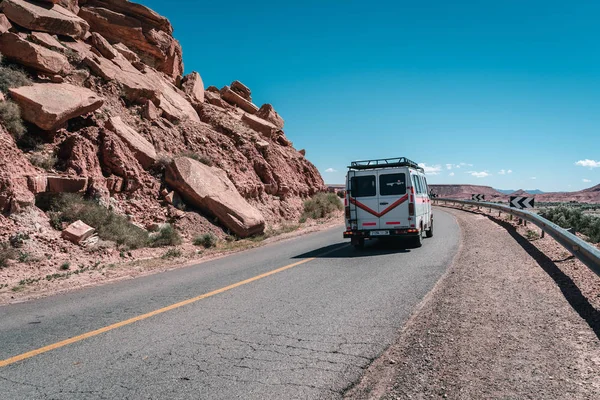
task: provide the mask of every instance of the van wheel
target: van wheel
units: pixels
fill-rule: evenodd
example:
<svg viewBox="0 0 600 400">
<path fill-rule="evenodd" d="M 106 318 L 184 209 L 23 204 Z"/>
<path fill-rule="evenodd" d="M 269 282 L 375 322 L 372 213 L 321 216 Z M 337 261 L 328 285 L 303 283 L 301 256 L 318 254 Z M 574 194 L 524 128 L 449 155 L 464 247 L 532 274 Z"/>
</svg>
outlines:
<svg viewBox="0 0 600 400">
<path fill-rule="evenodd" d="M 419 233 L 414 239 L 414 247 L 417 248 L 422 247 L 423 241 L 422 231 L 419 231 Z"/>
<path fill-rule="evenodd" d="M 426 237 L 429 238 L 433 237 L 433 232 L 434 227 L 433 223 L 433 219 L 432 218 L 429 229 L 427 230 L 426 231 Z"/>
<path fill-rule="evenodd" d="M 363 249 L 365 244 L 365 239 L 363 238 L 352 238 L 351 241 L 352 247 L 353 245 L 355 249 L 360 250 L 358 249 Z"/>
</svg>

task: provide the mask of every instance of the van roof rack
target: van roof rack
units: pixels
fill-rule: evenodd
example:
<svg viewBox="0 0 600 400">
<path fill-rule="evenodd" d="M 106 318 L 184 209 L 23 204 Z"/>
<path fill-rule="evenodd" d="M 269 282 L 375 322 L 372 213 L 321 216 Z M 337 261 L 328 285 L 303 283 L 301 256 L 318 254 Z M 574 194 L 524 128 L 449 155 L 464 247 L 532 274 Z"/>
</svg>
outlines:
<svg viewBox="0 0 600 400">
<path fill-rule="evenodd" d="M 383 168 L 400 167 L 410 167 L 424 172 L 424 169 L 415 162 L 404 157 L 395 157 L 397 158 L 379 159 L 371 160 L 355 161 L 351 162 L 351 165 L 347 168 L 357 170 L 363 170 Z"/>
</svg>

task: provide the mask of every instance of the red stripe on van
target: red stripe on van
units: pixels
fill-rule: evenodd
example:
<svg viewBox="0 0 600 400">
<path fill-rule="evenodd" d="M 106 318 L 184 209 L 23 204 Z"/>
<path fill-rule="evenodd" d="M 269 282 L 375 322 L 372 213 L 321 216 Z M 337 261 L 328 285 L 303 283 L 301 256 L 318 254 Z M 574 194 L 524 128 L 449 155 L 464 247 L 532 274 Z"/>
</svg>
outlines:
<svg viewBox="0 0 600 400">
<path fill-rule="evenodd" d="M 374 222 L 370 223 L 364 223 L 361 225 L 366 226 L 375 226 L 378 224 Z"/>
<path fill-rule="evenodd" d="M 401 225 L 401 222 L 386 222 L 386 225 Z"/>
<path fill-rule="evenodd" d="M 355 198 L 350 198 L 350 202 L 365 211 L 379 218 L 380 218 L 408 200 L 409 195 L 407 194 L 392 204 L 387 208 L 381 212 L 377 212 L 371 209 L 367 206 L 359 202 Z"/>
</svg>

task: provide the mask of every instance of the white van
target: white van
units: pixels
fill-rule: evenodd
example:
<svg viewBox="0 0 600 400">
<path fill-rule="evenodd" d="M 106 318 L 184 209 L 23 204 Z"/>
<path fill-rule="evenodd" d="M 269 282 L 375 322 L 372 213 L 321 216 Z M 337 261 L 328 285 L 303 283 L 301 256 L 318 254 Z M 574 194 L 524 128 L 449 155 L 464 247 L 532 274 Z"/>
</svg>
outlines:
<svg viewBox="0 0 600 400">
<path fill-rule="evenodd" d="M 421 247 L 424 232 L 428 238 L 433 236 L 433 217 L 427 182 L 424 170 L 412 161 L 402 157 L 389 159 L 360 161 L 351 162 L 346 179 L 345 215 L 346 223 L 346 230 L 343 236 L 350 239 L 353 246 L 360 248 L 364 247 L 365 239 L 374 238 L 407 236 L 413 238 L 415 247 Z"/>
</svg>

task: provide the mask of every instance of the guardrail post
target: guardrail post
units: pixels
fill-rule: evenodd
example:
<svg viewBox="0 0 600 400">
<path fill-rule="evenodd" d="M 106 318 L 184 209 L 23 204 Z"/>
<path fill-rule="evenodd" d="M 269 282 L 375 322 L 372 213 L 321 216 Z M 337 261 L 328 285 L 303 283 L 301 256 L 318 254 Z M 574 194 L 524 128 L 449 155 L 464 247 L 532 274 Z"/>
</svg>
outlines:
<svg viewBox="0 0 600 400">
<path fill-rule="evenodd" d="M 545 237 L 545 232 L 542 228 L 541 232 L 541 236 L 540 234 L 541 238 L 543 238 Z"/>
</svg>

